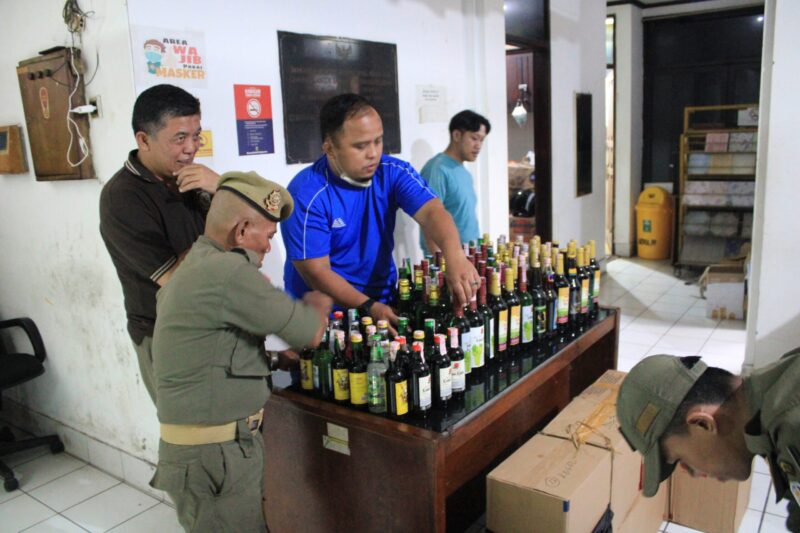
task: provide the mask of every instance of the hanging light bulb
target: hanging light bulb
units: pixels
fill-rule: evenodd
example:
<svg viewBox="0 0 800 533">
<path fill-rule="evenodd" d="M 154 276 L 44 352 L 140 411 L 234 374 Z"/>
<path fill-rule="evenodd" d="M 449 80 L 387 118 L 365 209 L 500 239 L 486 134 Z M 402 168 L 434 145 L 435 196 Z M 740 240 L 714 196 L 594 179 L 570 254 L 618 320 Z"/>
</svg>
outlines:
<svg viewBox="0 0 800 533">
<path fill-rule="evenodd" d="M 528 113 L 524 105 L 525 91 L 526 93 L 527 85 L 525 84 L 519 84 L 519 95 L 515 106 L 511 113 L 512 117 L 520 128 L 527 122 L 527 117 Z"/>
</svg>

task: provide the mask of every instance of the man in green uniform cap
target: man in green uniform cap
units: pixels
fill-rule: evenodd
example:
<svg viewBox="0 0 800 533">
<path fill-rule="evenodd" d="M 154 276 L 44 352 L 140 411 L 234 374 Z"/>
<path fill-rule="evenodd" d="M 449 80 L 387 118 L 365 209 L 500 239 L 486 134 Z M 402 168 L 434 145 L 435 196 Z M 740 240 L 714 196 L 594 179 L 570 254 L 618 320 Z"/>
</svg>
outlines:
<svg viewBox="0 0 800 533">
<path fill-rule="evenodd" d="M 276 334 L 292 347 L 314 346 L 320 342 L 332 301 L 316 291 L 297 302 L 275 287 L 258 271 L 279 222 L 289 216 L 294 206 L 288 190 L 253 173 L 230 172 L 223 175 L 209 210 L 204 231 L 167 284 L 158 292 L 153 351 L 158 416 L 161 435 L 158 466 L 151 485 L 167 492 L 174 501 L 181 525 L 189 532 L 253 532 L 266 530 L 262 510 L 263 446 L 259 427 L 269 391 L 266 379 L 271 370 L 272 355 L 264 352 L 265 335 Z"/>
<path fill-rule="evenodd" d="M 748 376 L 736 376 L 720 368 L 708 367 L 697 357 L 652 356 L 642 360 L 630 371 L 619 391 L 617 413 L 621 431 L 630 445 L 644 456 L 644 494 L 651 497 L 657 492 L 659 483 L 668 478 L 679 461 L 692 475 L 705 475 L 722 480 L 745 480 L 749 477 L 754 455 L 760 455 L 768 461 L 777 500 L 789 499 L 787 527 L 792 532 L 800 532 L 800 380 L 800 349 L 795 349 L 773 364 L 755 371 Z"/>
</svg>

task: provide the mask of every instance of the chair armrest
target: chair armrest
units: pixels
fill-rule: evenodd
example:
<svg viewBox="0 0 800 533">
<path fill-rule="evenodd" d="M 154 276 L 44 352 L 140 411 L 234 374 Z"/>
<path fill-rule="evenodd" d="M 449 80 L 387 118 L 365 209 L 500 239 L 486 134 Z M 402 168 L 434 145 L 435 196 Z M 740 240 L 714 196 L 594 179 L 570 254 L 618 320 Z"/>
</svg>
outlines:
<svg viewBox="0 0 800 533">
<path fill-rule="evenodd" d="M 42 338 L 37 327 L 31 318 L 17 318 L 7 320 L 0 321 L 0 329 L 8 329 L 14 327 L 19 327 L 24 330 L 33 348 L 35 357 L 42 363 L 46 357 L 46 352 Z"/>
</svg>

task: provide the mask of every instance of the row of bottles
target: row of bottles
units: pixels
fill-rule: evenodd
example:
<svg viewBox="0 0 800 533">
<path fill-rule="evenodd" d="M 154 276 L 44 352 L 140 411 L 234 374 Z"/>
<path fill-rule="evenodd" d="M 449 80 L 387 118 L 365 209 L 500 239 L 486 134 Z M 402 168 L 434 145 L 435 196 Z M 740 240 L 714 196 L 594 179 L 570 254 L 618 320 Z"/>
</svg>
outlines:
<svg viewBox="0 0 800 533">
<path fill-rule="evenodd" d="M 595 246 L 592 240 L 583 248 L 570 240 L 565 251 L 558 248 L 558 243 L 541 243 L 537 236 L 528 243 L 507 243 L 501 235 L 496 250 L 486 234 L 475 246 L 465 246 L 465 252 L 480 274 L 480 286 L 467 306 L 451 300 L 444 278 L 446 266 L 440 253 L 413 267 L 407 259 L 400 270 L 396 311 L 399 318 L 396 337 L 392 339 L 388 322 L 359 316 L 356 309 L 335 312 L 325 338 L 316 350 L 304 350 L 301 354 L 301 388 L 305 391 L 341 404 L 399 419 L 410 417 L 425 419 L 432 410 L 441 413 L 482 402 L 485 395 L 479 393 L 496 375 L 502 384 L 504 374 L 519 372 L 520 362 L 552 350 L 553 345 L 573 338 L 589 326 L 597 315 L 600 290 L 600 271 L 595 258 Z"/>
<path fill-rule="evenodd" d="M 377 334 L 371 336 L 365 349 L 361 332 L 352 332 L 350 356 L 346 356 L 344 330 L 328 330 L 317 350 L 304 350 L 301 354 L 301 389 L 322 398 L 377 414 L 384 414 L 401 419 L 410 413 L 423 418 L 434 407 L 445 411 L 451 398 L 462 399 L 466 388 L 466 377 L 464 368 L 464 353 L 459 345 L 459 329 L 454 327 L 449 328 L 450 343 L 447 349 L 445 335 L 435 334 L 433 320 L 428 320 L 425 331 L 416 330 L 410 350 L 404 336 L 399 336 L 390 342 Z M 333 337 L 334 349 L 330 350 L 329 335 Z"/>
</svg>

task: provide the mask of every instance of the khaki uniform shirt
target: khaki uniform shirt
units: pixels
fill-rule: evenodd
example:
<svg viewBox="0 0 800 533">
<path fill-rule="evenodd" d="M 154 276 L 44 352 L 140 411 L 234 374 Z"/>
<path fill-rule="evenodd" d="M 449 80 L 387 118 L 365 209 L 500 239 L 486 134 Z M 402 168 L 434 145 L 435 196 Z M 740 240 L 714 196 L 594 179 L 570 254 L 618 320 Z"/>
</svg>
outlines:
<svg viewBox="0 0 800 533">
<path fill-rule="evenodd" d="M 800 503 L 800 349 L 795 349 L 785 355 L 776 363 L 758 370 L 744 379 L 744 389 L 746 401 L 751 419 L 745 427 L 745 438 L 748 449 L 755 454 L 765 457 L 769 465 L 772 479 L 778 499 L 786 498 Z"/>
<path fill-rule="evenodd" d="M 153 342 L 153 353 L 157 392 L 157 411 L 160 422 L 176 424 L 222 424 L 247 417 L 262 408 L 270 393 L 265 378 L 270 374 L 264 343 L 266 334 L 276 334 L 291 346 L 302 346 L 311 341 L 319 325 L 318 313 L 306 304 L 294 300 L 272 285 L 258 269 L 258 259 L 252 252 L 236 249 L 226 252 L 219 244 L 201 235 L 169 282 L 157 293 L 157 318 Z"/>
</svg>

